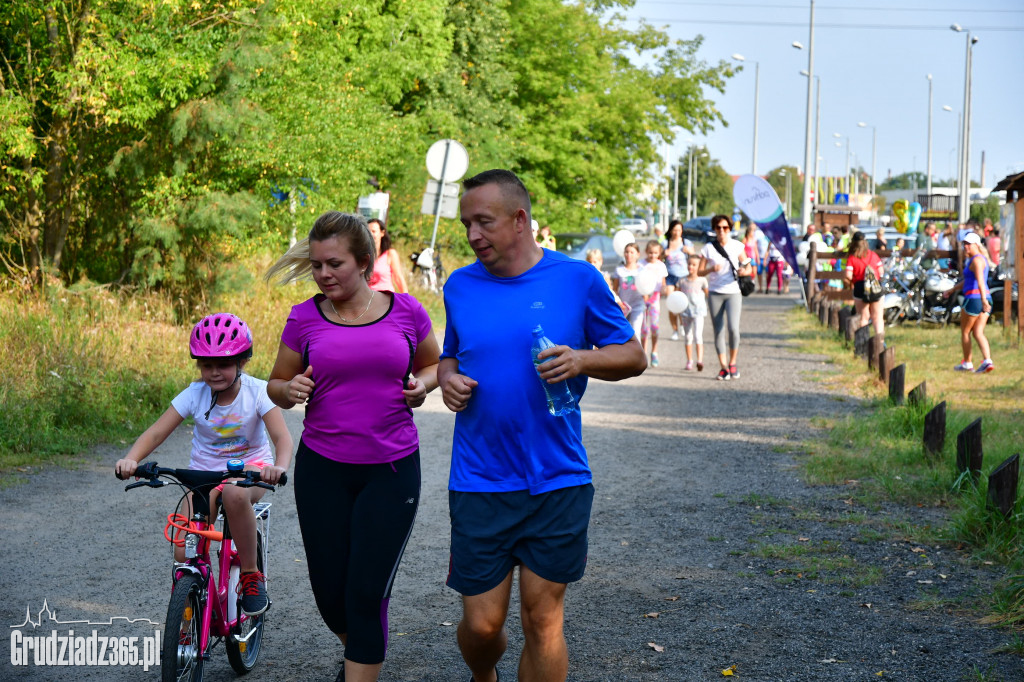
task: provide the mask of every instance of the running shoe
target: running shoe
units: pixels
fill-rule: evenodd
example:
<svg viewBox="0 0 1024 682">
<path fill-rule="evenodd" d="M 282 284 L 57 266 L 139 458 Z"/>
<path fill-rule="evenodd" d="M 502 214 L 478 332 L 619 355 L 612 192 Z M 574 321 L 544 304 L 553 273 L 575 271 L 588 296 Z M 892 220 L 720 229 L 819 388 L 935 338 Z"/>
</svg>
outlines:
<svg viewBox="0 0 1024 682">
<path fill-rule="evenodd" d="M 692 371 L 693 369 L 693 365 L 692 360 L 691 362 L 687 362 L 685 366 L 685 371 Z"/>
<path fill-rule="evenodd" d="M 659 365 L 659 360 L 657 354 L 657 353 L 652 352 L 651 355 L 651 361 L 650 363 L 652 367 L 658 367 Z"/>
<path fill-rule="evenodd" d="M 740 379 L 740 374 L 736 365 L 730 365 L 729 372 L 731 379 Z"/>
<path fill-rule="evenodd" d="M 722 381 L 727 381 L 731 379 L 731 375 L 727 369 L 721 369 L 717 376 L 717 380 Z"/>
<path fill-rule="evenodd" d="M 985 359 L 979 366 L 975 371 L 975 373 L 986 373 L 990 372 L 994 370 L 994 364 L 991 359 Z"/>
<path fill-rule="evenodd" d="M 956 371 L 973 371 L 974 369 L 973 363 L 967 361 L 963 361 L 957 365 L 953 369 Z"/>
<path fill-rule="evenodd" d="M 678 341 L 679 339 L 679 335 L 677 331 L 673 331 L 672 336 L 671 334 L 670 340 L 674 341 Z"/>
<path fill-rule="evenodd" d="M 253 616 L 263 613 L 269 606 L 269 600 L 266 589 L 265 576 L 259 572 L 247 572 L 241 574 L 238 591 L 241 596 L 241 608 L 246 615 Z"/>
<path fill-rule="evenodd" d="M 702 362 L 698 361 L 696 364 L 696 368 L 698 372 L 704 371 L 703 370 L 704 366 Z"/>
</svg>

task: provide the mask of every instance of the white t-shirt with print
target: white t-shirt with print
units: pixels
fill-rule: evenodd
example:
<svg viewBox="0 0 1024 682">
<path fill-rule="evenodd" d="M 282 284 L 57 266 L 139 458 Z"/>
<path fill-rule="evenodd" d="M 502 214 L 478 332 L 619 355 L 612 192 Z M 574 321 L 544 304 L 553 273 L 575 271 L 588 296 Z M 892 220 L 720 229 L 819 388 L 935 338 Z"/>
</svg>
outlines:
<svg viewBox="0 0 1024 682">
<path fill-rule="evenodd" d="M 233 402 L 228 405 L 215 405 L 211 411 L 210 406 L 213 398 L 211 388 L 203 381 L 193 383 L 172 400 L 172 406 L 183 419 L 191 416 L 194 422 L 190 468 L 198 470 L 215 471 L 225 470 L 227 460 L 234 458 L 241 459 L 247 463 L 262 461 L 273 464 L 274 459 L 263 420 L 263 416 L 276 406 L 267 395 L 267 382 L 242 373 L 240 379 L 240 388 Z M 210 409 L 209 420 L 204 416 Z"/>
<path fill-rule="evenodd" d="M 716 249 L 713 242 L 709 242 L 703 247 L 701 254 L 713 268 L 716 264 L 723 266 L 716 272 L 712 271 L 706 275 L 710 292 L 715 293 L 727 294 L 740 293 L 739 285 L 727 260 Z M 738 240 L 730 238 L 723 247 L 734 267 L 738 270 L 740 266 L 749 262 L 750 258 L 746 255 L 743 243 Z"/>
</svg>

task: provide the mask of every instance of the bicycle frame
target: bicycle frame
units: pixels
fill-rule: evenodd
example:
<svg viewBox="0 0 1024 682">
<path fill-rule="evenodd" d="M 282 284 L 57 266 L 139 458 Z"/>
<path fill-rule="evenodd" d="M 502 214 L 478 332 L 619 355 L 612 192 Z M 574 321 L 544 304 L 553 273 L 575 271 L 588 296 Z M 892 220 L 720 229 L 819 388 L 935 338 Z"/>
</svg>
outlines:
<svg viewBox="0 0 1024 682">
<path fill-rule="evenodd" d="M 197 509 L 187 529 L 171 521 L 172 526 L 198 537 L 195 557 L 186 557 L 185 562 L 174 564 L 174 583 L 186 572 L 198 575 L 206 588 L 202 597 L 204 605 L 201 620 L 199 655 L 208 651 L 211 635 L 225 638 L 233 635 L 233 631 L 251 617 L 230 608 L 233 589 L 231 572 L 232 564 L 237 561 L 238 553 L 232 540 L 226 518 L 221 514 L 217 520 L 223 519 L 223 531 L 217 531 L 214 524 L 209 522 L 210 513 L 202 514 L 198 494 L 193 494 L 193 503 Z M 265 537 L 269 530 L 268 510 L 272 503 L 260 502 L 253 506 L 257 521 L 257 536 Z M 213 542 L 220 542 L 217 573 L 213 576 L 211 551 Z M 268 556 L 268 547 L 263 543 L 261 548 L 265 576 Z M 235 637 L 236 641 L 245 642 L 254 631 L 243 637 Z M 208 510 L 208 500 L 205 505 Z"/>
<path fill-rule="evenodd" d="M 203 661 L 208 660 L 213 638 L 224 640 L 230 664 L 241 675 L 251 670 L 259 657 L 264 623 L 263 615 L 249 616 L 241 612 L 235 593 L 240 577 L 240 559 L 226 517 L 222 514 L 211 521 L 210 492 L 217 485 L 229 479 L 238 479 L 230 484 L 245 487 L 259 486 L 274 491 L 274 487 L 260 481 L 259 471 L 242 471 L 242 460 L 231 460 L 225 473 L 162 468 L 150 462 L 136 470 L 136 478 L 148 479 L 125 486 L 126 491 L 139 486 L 161 487 L 167 484 L 161 477 L 171 478 L 191 493 L 191 519 L 176 511 L 169 515 L 164 537 L 174 544 L 185 548 L 184 561 L 174 563 L 172 574 L 172 593 L 161 663 L 191 669 L 190 680 L 201 680 Z M 257 563 L 265 578 L 269 554 L 269 502 L 258 502 L 252 507 L 256 519 Z M 220 542 L 215 575 L 211 549 L 215 542 Z M 222 521 L 222 531 L 216 530 L 217 521 Z M 183 584 L 179 583 L 187 576 L 194 576 Z M 287 477 L 283 475 L 279 483 L 284 484 Z M 248 641 L 256 634 L 252 647 Z"/>
</svg>

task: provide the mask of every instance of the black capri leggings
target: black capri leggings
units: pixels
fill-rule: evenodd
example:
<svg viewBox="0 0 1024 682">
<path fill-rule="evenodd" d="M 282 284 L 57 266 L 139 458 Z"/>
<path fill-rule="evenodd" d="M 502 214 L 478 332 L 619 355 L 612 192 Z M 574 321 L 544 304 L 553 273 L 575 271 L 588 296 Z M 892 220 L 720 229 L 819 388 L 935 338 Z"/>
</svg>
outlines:
<svg viewBox="0 0 1024 682">
<path fill-rule="evenodd" d="M 297 451 L 294 478 L 296 509 L 307 561 L 312 590 L 321 616 L 332 633 L 347 634 L 345 658 L 357 663 L 372 665 L 384 662 L 388 636 L 387 608 L 393 582 L 415 519 L 420 493 L 420 467 L 418 450 L 402 459 L 387 464 L 345 464 L 328 459 L 312 451 L 300 441 Z"/>
</svg>

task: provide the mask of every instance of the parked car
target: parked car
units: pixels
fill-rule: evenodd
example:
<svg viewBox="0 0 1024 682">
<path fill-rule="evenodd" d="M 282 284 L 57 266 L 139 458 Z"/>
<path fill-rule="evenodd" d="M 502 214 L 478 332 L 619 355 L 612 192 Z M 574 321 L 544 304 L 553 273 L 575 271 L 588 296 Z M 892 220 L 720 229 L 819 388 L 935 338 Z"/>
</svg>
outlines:
<svg viewBox="0 0 1024 682">
<path fill-rule="evenodd" d="M 624 218 L 619 220 L 618 224 L 616 229 L 627 229 L 638 235 L 648 234 L 649 228 L 646 220 L 638 218 Z"/>
<path fill-rule="evenodd" d="M 698 216 L 683 223 L 683 234 L 684 238 L 694 240 L 708 241 L 712 232 L 711 223 L 712 216 Z"/>
<path fill-rule="evenodd" d="M 612 237 L 599 233 L 562 233 L 555 236 L 556 251 L 579 260 L 586 260 L 586 254 L 589 250 L 597 248 L 601 251 L 603 259 L 602 271 L 613 272 L 621 260 L 614 248 Z"/>
</svg>

